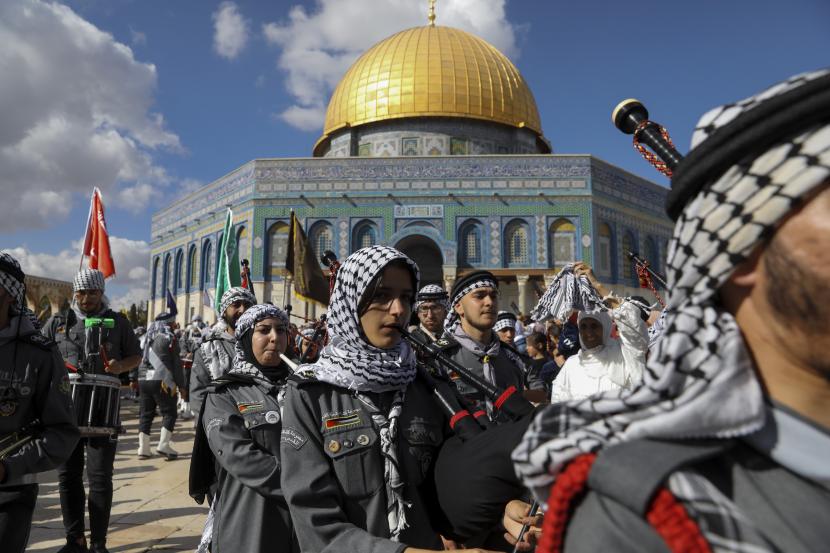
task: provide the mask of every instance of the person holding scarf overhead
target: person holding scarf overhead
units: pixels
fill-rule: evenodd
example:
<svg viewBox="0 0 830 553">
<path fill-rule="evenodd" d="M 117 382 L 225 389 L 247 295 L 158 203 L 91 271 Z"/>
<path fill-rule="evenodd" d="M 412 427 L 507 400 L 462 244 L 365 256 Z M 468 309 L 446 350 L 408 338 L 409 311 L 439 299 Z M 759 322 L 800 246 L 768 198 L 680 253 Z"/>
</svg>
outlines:
<svg viewBox="0 0 830 553">
<path fill-rule="evenodd" d="M 339 270 L 329 306 L 328 329 L 331 340 L 314 364 L 301 366 L 289 382 L 284 408 L 281 443 L 282 483 L 302 551 L 363 553 L 444 550 L 435 523 L 430 517 L 440 511 L 433 498 L 431 472 L 436 454 L 449 428 L 431 396 L 431 391 L 417 375 L 415 353 L 396 330 L 408 322 L 419 280 L 418 266 L 400 251 L 383 245 L 360 249 L 348 257 Z"/>
<path fill-rule="evenodd" d="M 202 426 L 197 431 L 197 443 L 206 439 L 217 465 L 217 493 L 211 504 L 211 511 L 202 544 L 210 543 L 211 553 L 240 552 L 251 553 L 268 551 L 272 553 L 294 553 L 299 551 L 280 481 L 281 466 L 280 459 L 281 408 L 289 369 L 280 357 L 288 344 L 288 317 L 284 311 L 272 305 L 260 304 L 247 309 L 237 322 L 235 329 L 236 344 L 233 366 L 227 374 L 220 377 L 205 397 L 201 420 Z M 197 445 L 193 445 L 195 458 Z"/>
</svg>

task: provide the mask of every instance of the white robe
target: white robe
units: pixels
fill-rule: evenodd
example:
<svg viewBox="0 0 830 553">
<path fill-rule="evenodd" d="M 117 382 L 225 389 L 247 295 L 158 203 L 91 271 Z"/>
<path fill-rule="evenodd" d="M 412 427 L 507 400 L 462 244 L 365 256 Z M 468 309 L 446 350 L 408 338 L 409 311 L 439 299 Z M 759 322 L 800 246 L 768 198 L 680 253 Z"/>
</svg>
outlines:
<svg viewBox="0 0 830 553">
<path fill-rule="evenodd" d="M 640 317 L 638 308 L 629 302 L 624 302 L 619 308 L 611 312 L 611 317 L 605 312 L 579 314 L 579 320 L 590 317 L 597 320 L 603 325 L 603 344 L 593 348 L 585 348 L 580 336 L 581 350 L 567 360 L 553 383 L 551 397 L 551 403 L 582 399 L 598 393 L 630 388 L 643 378 L 648 341 L 647 327 Z M 612 317 L 617 326 L 620 340 L 610 338 Z"/>
</svg>

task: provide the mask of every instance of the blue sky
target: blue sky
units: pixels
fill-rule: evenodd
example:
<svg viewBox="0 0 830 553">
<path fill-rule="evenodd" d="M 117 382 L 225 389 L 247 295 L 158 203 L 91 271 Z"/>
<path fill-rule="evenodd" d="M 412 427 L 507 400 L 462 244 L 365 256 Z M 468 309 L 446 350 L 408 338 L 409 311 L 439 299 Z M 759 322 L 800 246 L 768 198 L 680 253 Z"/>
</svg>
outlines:
<svg viewBox="0 0 830 553">
<path fill-rule="evenodd" d="M 74 0 L 55 5 L 33 0 L 4 0 L 0 9 L 0 38 L 5 46 L 0 59 L 0 121 L 8 122 L 0 133 L 0 187 L 6 200 L 0 208 L 0 247 L 13 250 L 30 272 L 66 279 L 78 263 L 76 240 L 82 235 L 92 185 L 104 189 L 109 233 L 118 240 L 116 262 L 119 272 L 110 293 L 125 302 L 145 294 L 151 213 L 171 198 L 224 175 L 254 157 L 307 157 L 321 130 L 320 117 L 332 88 L 349 64 L 371 44 L 402 29 L 425 23 L 427 0 L 208 1 L 204 0 Z M 828 65 L 830 48 L 830 3 L 825 0 L 657 2 L 489 0 L 437 0 L 438 23 L 461 27 L 490 41 L 510 56 L 534 91 L 545 133 L 558 153 L 589 153 L 663 185 L 667 182 L 636 155 L 628 140 L 610 125 L 610 111 L 620 99 L 636 96 L 648 106 L 654 119 L 668 127 L 680 151 L 685 153 L 695 121 L 708 108 L 743 97 L 792 74 Z"/>
</svg>

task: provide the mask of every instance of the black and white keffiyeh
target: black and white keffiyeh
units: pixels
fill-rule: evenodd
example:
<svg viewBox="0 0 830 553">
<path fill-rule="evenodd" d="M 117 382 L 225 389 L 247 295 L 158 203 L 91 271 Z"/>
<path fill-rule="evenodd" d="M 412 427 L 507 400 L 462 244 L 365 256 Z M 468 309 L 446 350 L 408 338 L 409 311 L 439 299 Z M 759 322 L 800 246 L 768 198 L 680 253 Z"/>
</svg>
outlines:
<svg viewBox="0 0 830 553">
<path fill-rule="evenodd" d="M 498 286 L 497 282 L 491 278 L 487 277 L 483 277 L 472 281 L 456 293 L 451 299 L 447 316 L 444 322 L 444 328 L 450 335 L 455 334 L 456 327 L 460 325 L 460 317 L 455 311 L 455 307 L 461 300 L 465 296 L 474 290 L 487 287 L 497 290 Z"/>
<path fill-rule="evenodd" d="M 384 458 L 388 521 L 391 538 L 396 541 L 401 531 L 407 527 L 406 509 L 409 505 L 403 495 L 404 484 L 399 471 L 397 457 L 397 421 L 401 411 L 407 386 L 416 378 L 415 354 L 407 342 L 403 341 L 393 348 L 381 349 L 370 344 L 361 328 L 358 307 L 369 286 L 388 264 L 396 260 L 403 260 L 411 271 L 415 290 L 419 280 L 419 269 L 415 262 L 396 249 L 384 246 L 371 246 L 352 253 L 339 268 L 328 311 L 327 326 L 331 341 L 322 351 L 316 363 L 299 367 L 298 372 L 310 369 L 317 379 L 358 393 L 358 398 L 370 407 L 373 421 L 379 431 L 381 452 Z M 372 403 L 365 392 L 391 392 L 396 392 L 390 411 L 386 414 Z"/>
<path fill-rule="evenodd" d="M 208 334 L 203 340 L 200 346 L 204 360 L 208 368 L 212 379 L 217 379 L 232 368 L 233 360 L 228 354 L 222 342 L 228 342 L 232 344 L 236 342 L 235 336 L 229 332 L 229 328 L 224 319 L 220 319 L 210 330 Z"/>
<path fill-rule="evenodd" d="M 449 311 L 448 294 L 440 285 L 430 284 L 421 288 L 418 292 L 414 308 L 416 311 L 424 302 L 434 302 L 442 306 Z"/>
<path fill-rule="evenodd" d="M 229 306 L 238 301 L 245 301 L 250 307 L 257 303 L 256 298 L 252 292 L 246 288 L 242 287 L 232 287 L 224 292 L 220 299 L 220 312 L 218 313 L 219 317 L 224 317 L 225 311 Z"/>
<path fill-rule="evenodd" d="M 516 316 L 508 311 L 499 311 L 497 315 L 497 320 L 493 327 L 494 331 L 498 332 L 505 329 L 513 328 L 515 331 L 515 327 L 517 320 Z"/>
<path fill-rule="evenodd" d="M 260 380 L 267 384 L 272 384 L 245 351 L 243 337 L 252 330 L 258 322 L 266 319 L 275 318 L 283 323 L 287 333 L 289 318 L 285 311 L 271 304 L 257 304 L 247 309 L 240 317 L 235 328 L 235 353 L 232 370 L 228 371 L 232 374 L 248 376 L 256 380 Z M 221 344 L 216 347 L 221 348 Z"/>
<path fill-rule="evenodd" d="M 642 384 L 628 392 L 610 393 L 568 403 L 550 405 L 536 417 L 512 456 L 518 476 L 544 501 L 555 476 L 573 457 L 637 438 L 727 438 L 744 436 L 759 429 L 765 422 L 764 397 L 735 318 L 718 305 L 716 293 L 729 276 L 802 200 L 830 178 L 830 124 L 807 117 L 797 130 L 739 160 L 701 187 L 680 212 L 669 249 L 668 271 L 670 295 L 663 335 L 651 353 Z M 765 551 L 766 544 L 758 532 L 726 497 L 693 473 L 678 472 L 668 480 L 670 491 L 693 513 L 714 513 L 730 522 L 700 525 L 706 539 L 729 551 L 748 551 L 743 546 L 750 543 Z M 722 127 L 741 120 L 751 111 L 805 83 L 828 76 L 827 70 L 792 78 L 749 99 L 705 114 L 694 134 L 693 148 L 699 148 Z M 781 102 L 780 110 L 788 110 L 789 103 Z"/>
<path fill-rule="evenodd" d="M 531 319 L 542 322 L 551 318 L 560 321 L 565 321 L 570 315 L 573 310 L 591 312 L 605 308 L 602 299 L 586 276 L 577 276 L 574 272 L 574 264 L 568 264 L 557 274 L 531 312 Z"/>
<path fill-rule="evenodd" d="M 77 273 L 73 280 L 73 293 L 83 290 L 105 290 L 105 279 L 103 273 L 96 269 L 83 269 Z"/>
<path fill-rule="evenodd" d="M 12 309 L 12 314 L 21 315 L 27 319 L 34 329 L 39 330 L 41 326 L 37 316 L 26 306 L 25 295 L 25 275 L 18 261 L 10 254 L 6 252 L 0 252 L 0 285 L 10 295 L 15 299 Z"/>
<path fill-rule="evenodd" d="M 323 349 L 317 362 L 301 369 L 311 369 L 317 379 L 341 387 L 362 392 L 403 391 L 414 379 L 416 374 L 415 355 L 408 343 L 401 341 L 397 346 L 387 349 L 377 348 L 368 342 L 361 328 L 358 306 L 370 283 L 393 260 L 403 260 L 411 270 L 416 288 L 419 278 L 419 270 L 415 262 L 396 249 L 385 246 L 371 246 L 357 251 L 349 256 L 339 268 L 328 311 L 327 326 L 330 342 Z"/>
</svg>

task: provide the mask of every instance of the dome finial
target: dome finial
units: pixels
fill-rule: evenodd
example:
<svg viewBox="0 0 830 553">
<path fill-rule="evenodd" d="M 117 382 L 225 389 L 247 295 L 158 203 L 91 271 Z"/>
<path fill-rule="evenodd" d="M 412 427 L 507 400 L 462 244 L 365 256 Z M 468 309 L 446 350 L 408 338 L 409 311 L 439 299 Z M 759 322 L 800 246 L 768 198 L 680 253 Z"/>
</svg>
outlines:
<svg viewBox="0 0 830 553">
<path fill-rule="evenodd" d="M 429 10 L 428 15 L 429 25 L 431 26 L 435 26 L 436 13 L 435 12 L 435 4 L 436 0 L 429 0 Z"/>
</svg>

